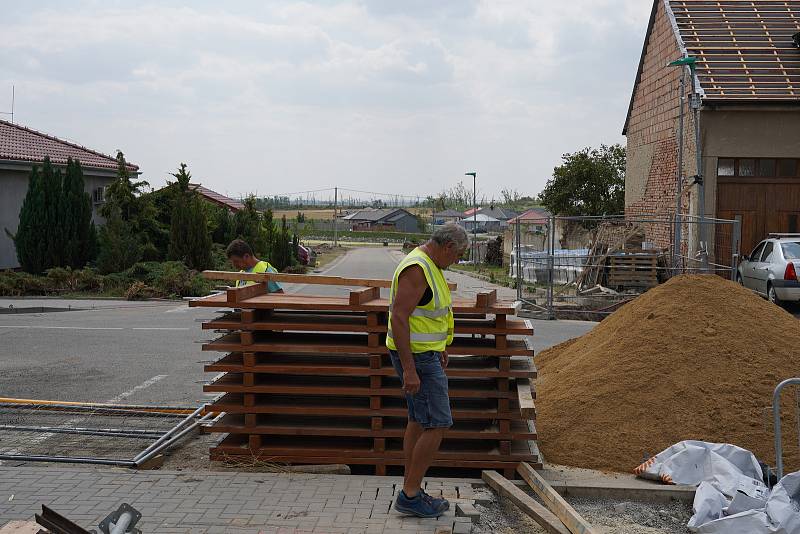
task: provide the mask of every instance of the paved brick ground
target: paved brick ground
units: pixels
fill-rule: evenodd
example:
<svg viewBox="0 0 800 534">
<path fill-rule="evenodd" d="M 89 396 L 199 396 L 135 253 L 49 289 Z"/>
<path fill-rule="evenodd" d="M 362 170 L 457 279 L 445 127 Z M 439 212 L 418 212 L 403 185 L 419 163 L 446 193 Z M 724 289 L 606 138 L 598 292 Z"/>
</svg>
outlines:
<svg viewBox="0 0 800 534">
<path fill-rule="evenodd" d="M 400 489 L 401 479 L 394 477 L 156 471 L 138 471 L 73 467 L 40 466 L 0 467 L 0 527 L 9 521 L 32 519 L 43 503 L 86 528 L 95 528 L 100 521 L 123 502 L 128 502 L 144 515 L 137 527 L 147 533 L 341 533 L 426 533 L 441 532 L 470 533 L 471 525 L 469 518 L 455 516 L 456 502 L 473 502 L 473 486 L 469 481 L 456 479 L 429 479 L 425 489 L 432 495 L 443 495 L 451 500 L 451 510 L 437 520 L 422 520 L 402 516 L 390 508 L 396 493 Z"/>
</svg>

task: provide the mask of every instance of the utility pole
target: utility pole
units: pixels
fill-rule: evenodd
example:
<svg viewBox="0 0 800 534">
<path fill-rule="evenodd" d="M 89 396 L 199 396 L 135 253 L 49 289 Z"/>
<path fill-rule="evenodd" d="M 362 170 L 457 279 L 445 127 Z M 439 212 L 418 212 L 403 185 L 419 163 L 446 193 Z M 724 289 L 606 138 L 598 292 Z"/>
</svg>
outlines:
<svg viewBox="0 0 800 534">
<path fill-rule="evenodd" d="M 476 241 L 477 231 L 477 214 L 476 191 L 476 172 L 468 172 L 464 174 L 473 177 L 473 240 L 472 247 L 473 253 L 472 255 L 473 265 L 477 265 L 477 245 Z"/>
<path fill-rule="evenodd" d="M 679 104 L 680 104 L 679 115 L 678 150 L 676 200 L 676 208 L 674 226 L 673 267 L 676 273 L 680 266 L 682 231 L 681 211 L 682 207 L 683 171 L 684 147 L 684 123 L 686 99 L 686 94 L 685 71 L 684 66 L 694 62 L 694 58 L 685 57 L 667 64 L 670 66 L 675 66 L 681 68 Z"/>
<path fill-rule="evenodd" d="M 338 193 L 338 187 L 335 187 L 334 212 L 333 216 L 334 234 L 334 247 L 338 247 L 338 222 L 337 215 Z"/>
</svg>

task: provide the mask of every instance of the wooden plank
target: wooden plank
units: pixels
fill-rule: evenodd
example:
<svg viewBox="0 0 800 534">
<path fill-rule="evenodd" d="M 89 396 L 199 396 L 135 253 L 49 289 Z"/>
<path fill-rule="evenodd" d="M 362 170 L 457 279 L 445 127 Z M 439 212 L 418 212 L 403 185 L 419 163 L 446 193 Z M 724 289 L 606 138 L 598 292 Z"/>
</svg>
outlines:
<svg viewBox="0 0 800 534">
<path fill-rule="evenodd" d="M 356 403 L 342 403 L 341 399 L 331 398 L 325 402 L 319 401 L 309 402 L 307 397 L 291 397 L 287 400 L 274 397 L 266 399 L 253 400 L 251 405 L 246 405 L 247 398 L 256 395 L 251 393 L 245 394 L 245 401 L 240 400 L 242 395 L 229 393 L 224 395 L 209 406 L 208 412 L 244 413 L 285 415 L 290 414 L 299 415 L 343 417 L 347 416 L 360 417 L 407 417 L 408 411 L 405 405 L 383 406 L 379 403 L 375 406 L 371 405 L 372 400 L 381 401 L 380 397 L 371 397 L 370 402 Z M 458 402 L 454 402 L 452 408 L 452 416 L 454 420 L 500 420 L 505 419 L 520 420 L 519 411 L 515 409 L 501 410 L 483 407 L 466 407 Z M 385 400 L 392 401 L 393 397 L 386 397 Z"/>
<path fill-rule="evenodd" d="M 369 367 L 366 360 L 374 357 L 355 356 L 330 358 L 315 355 L 301 356 L 268 355 L 256 357 L 256 353 L 245 353 L 244 358 L 235 352 L 224 356 L 214 362 L 204 366 L 205 372 L 231 372 L 236 373 L 249 372 L 268 374 L 319 376 L 395 376 L 397 371 L 391 366 L 381 364 L 375 366 L 371 360 Z M 493 364 L 487 360 L 494 357 L 487 357 L 485 362 L 473 357 L 462 358 L 453 356 L 450 361 L 447 371 L 448 378 L 497 378 L 501 379 L 516 378 L 537 378 L 537 370 L 530 357 L 525 356 L 509 358 L 499 358 L 499 362 L 509 361 L 508 369 L 502 369 L 502 365 Z M 249 359 L 248 354 L 254 359 Z"/>
<path fill-rule="evenodd" d="M 596 532 L 590 524 L 565 500 L 529 465 L 523 462 L 517 467 L 517 471 L 549 508 L 569 530 L 573 534 L 595 534 Z"/>
<path fill-rule="evenodd" d="M 247 449 L 236 451 L 214 447 L 210 449 L 212 461 L 240 461 L 240 457 L 245 457 L 245 461 L 261 460 L 273 463 L 302 464 L 317 464 L 321 465 L 336 464 L 369 465 L 377 466 L 384 465 L 403 466 L 406 460 L 401 457 L 373 457 L 345 456 L 341 455 L 331 456 L 318 455 L 314 456 L 296 455 L 274 455 L 270 452 L 251 451 Z M 486 469 L 515 469 L 517 462 L 505 461 L 501 459 L 473 460 L 462 460 L 455 458 L 435 459 L 431 465 L 435 467 L 452 467 L 485 470 Z M 542 464 L 537 464 L 540 468 Z"/>
<path fill-rule="evenodd" d="M 268 331 L 272 330 L 285 331 L 338 332 L 367 332 L 386 333 L 387 327 L 386 323 L 370 325 L 366 324 L 363 316 L 353 315 L 308 314 L 304 315 L 296 313 L 276 313 L 273 317 L 263 320 L 245 321 L 243 317 L 240 321 L 235 314 L 202 323 L 202 329 L 207 330 L 247 330 Z M 456 320 L 455 329 L 456 334 L 502 335 L 529 336 L 534 334 L 532 326 L 524 321 L 520 320 L 509 320 L 503 325 L 494 325 L 492 320 Z M 242 310 L 251 312 L 255 310 Z"/>
<path fill-rule="evenodd" d="M 482 475 L 482 479 L 500 495 L 510 500 L 548 532 L 552 534 L 572 534 L 557 517 L 551 512 L 526 493 L 495 471 L 483 471 Z"/>
<path fill-rule="evenodd" d="M 349 304 L 354 305 L 360 305 L 380 298 L 380 288 L 376 287 L 368 287 L 357 290 L 352 290 L 349 295 Z"/>
<path fill-rule="evenodd" d="M 202 345 L 202 350 L 207 351 L 298 353 L 341 354 L 388 354 L 387 346 L 369 347 L 367 336 L 361 334 L 352 334 L 328 335 L 315 333 L 299 334 L 263 334 L 255 337 L 252 344 L 244 344 L 240 333 L 229 333 L 211 342 Z M 499 349 L 494 346 L 493 340 L 462 337 L 456 337 L 452 345 L 448 347 L 448 354 L 470 356 L 533 356 L 533 350 L 528 348 L 525 342 L 520 340 L 508 340 L 506 348 Z"/>
<path fill-rule="evenodd" d="M 278 273 L 246 273 L 222 271 L 202 271 L 202 276 L 207 279 L 232 281 L 239 280 L 262 282 L 274 281 L 275 282 L 320 285 L 351 286 L 361 286 L 383 288 L 391 288 L 391 280 L 381 279 L 352 278 L 333 276 Z M 457 290 L 457 283 L 448 283 L 448 287 L 452 290 Z"/>
<path fill-rule="evenodd" d="M 281 416 L 280 415 L 268 416 L 264 419 L 259 419 L 253 414 L 226 414 L 223 418 L 202 430 L 207 433 L 254 434 L 289 436 L 373 437 L 384 438 L 402 438 L 405 431 L 406 421 L 400 418 L 388 418 L 384 421 L 381 417 L 347 418 Z M 447 439 L 492 440 L 534 440 L 538 437 L 535 428 L 531 430 L 525 422 L 515 421 L 504 431 L 499 424 L 489 420 L 477 421 L 462 420 L 447 430 Z"/>
<path fill-rule="evenodd" d="M 517 396 L 520 408 L 520 414 L 523 419 L 530 419 L 535 418 L 536 414 L 535 405 L 531 385 L 529 379 L 520 378 L 516 379 L 517 392 Z"/>
<path fill-rule="evenodd" d="M 479 292 L 476 296 L 476 306 L 480 308 L 487 308 L 494 304 L 497 300 L 497 293 L 496 288 L 492 290 Z"/>
<path fill-rule="evenodd" d="M 404 394 L 398 380 L 394 385 L 379 385 L 374 387 L 362 377 L 307 377 L 271 375 L 258 375 L 260 380 L 254 380 L 254 373 L 233 374 L 229 372 L 203 387 L 204 392 L 258 393 L 265 394 L 306 395 L 353 397 L 366 396 L 383 396 L 400 397 Z M 516 394 L 496 390 L 492 380 L 484 381 L 477 379 L 456 379 L 449 382 L 449 395 L 450 399 L 469 398 L 516 398 Z M 380 380 L 380 374 L 369 378 Z M 528 413 L 523 410 L 522 414 Z"/>
<path fill-rule="evenodd" d="M 234 305 L 258 295 L 263 295 L 267 293 L 266 283 L 258 283 L 250 285 L 226 289 L 226 303 L 230 305 Z"/>
<path fill-rule="evenodd" d="M 388 312 L 389 300 L 382 298 L 359 305 L 351 305 L 348 297 L 335 297 L 272 293 L 253 297 L 238 306 L 228 304 L 224 294 L 216 294 L 189 300 L 189 307 L 238 307 L 253 309 L 307 310 L 317 311 L 378 312 Z M 488 314 L 500 314 L 515 315 L 522 303 L 513 303 L 506 301 L 500 301 L 488 308 L 479 308 L 475 306 L 475 302 L 456 298 L 453 302 L 453 310 L 457 317 L 464 314 L 474 314 L 476 318 L 484 318 Z"/>
</svg>

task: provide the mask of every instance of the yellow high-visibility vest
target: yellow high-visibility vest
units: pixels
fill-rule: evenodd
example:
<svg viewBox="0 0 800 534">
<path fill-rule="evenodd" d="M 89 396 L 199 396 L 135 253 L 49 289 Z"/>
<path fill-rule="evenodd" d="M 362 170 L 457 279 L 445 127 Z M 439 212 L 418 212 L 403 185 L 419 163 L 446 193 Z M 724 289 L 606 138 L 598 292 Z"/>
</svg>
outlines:
<svg viewBox="0 0 800 534">
<path fill-rule="evenodd" d="M 391 316 L 392 308 L 396 295 L 399 276 L 403 270 L 412 265 L 419 265 L 422 269 L 433 296 L 429 302 L 423 306 L 416 306 L 409 319 L 411 349 L 414 354 L 429 351 L 442 351 L 453 342 L 454 321 L 451 294 L 442 270 L 420 248 L 416 248 L 401 261 L 394 273 L 389 300 L 389 329 L 386 341 L 387 347 L 392 350 L 397 350 L 391 331 Z"/>
<path fill-rule="evenodd" d="M 268 261 L 261 260 L 250 270 L 245 271 L 243 270 L 239 272 L 258 273 L 263 273 L 267 272 L 274 273 L 278 272 Z M 278 291 L 281 289 L 280 285 L 273 281 L 267 281 L 267 292 L 270 293 Z M 256 284 L 255 281 L 237 280 L 235 286 L 239 287 Z"/>
</svg>

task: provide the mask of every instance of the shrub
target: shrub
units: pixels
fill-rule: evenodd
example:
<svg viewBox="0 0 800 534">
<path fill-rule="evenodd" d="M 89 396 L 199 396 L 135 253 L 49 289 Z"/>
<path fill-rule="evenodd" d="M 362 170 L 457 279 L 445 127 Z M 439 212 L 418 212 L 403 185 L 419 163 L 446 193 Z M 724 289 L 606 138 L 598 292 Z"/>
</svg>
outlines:
<svg viewBox="0 0 800 534">
<path fill-rule="evenodd" d="M 148 286 L 140 281 L 134 281 L 125 292 L 125 296 L 126 300 L 144 300 L 152 297 L 154 293 L 153 289 Z"/>
</svg>

